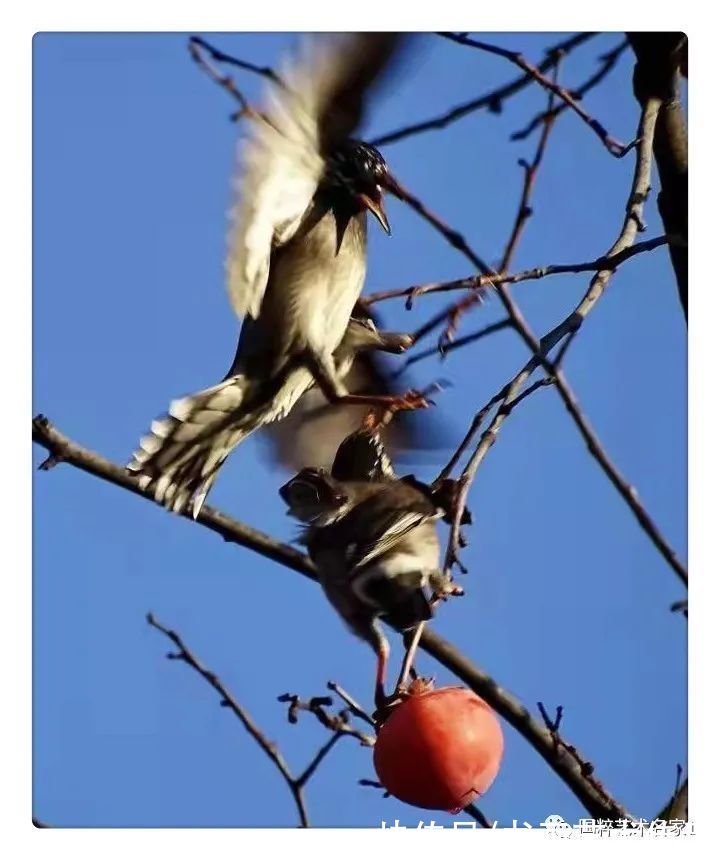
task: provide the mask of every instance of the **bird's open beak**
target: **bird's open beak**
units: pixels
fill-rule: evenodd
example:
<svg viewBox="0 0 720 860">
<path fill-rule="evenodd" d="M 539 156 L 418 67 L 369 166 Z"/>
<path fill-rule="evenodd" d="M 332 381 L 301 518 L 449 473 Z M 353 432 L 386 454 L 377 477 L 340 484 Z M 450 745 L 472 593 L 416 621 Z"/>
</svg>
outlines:
<svg viewBox="0 0 720 860">
<path fill-rule="evenodd" d="M 371 194 L 361 193 L 357 195 L 359 202 L 375 216 L 386 233 L 390 235 L 391 231 L 388 219 L 384 209 L 381 189 L 378 186 L 375 193 Z"/>
</svg>

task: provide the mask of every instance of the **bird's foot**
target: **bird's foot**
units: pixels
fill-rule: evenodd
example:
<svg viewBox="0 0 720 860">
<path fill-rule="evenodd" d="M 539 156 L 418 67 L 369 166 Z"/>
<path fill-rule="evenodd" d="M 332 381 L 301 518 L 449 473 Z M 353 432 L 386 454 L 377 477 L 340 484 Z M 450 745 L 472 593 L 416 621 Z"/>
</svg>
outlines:
<svg viewBox="0 0 720 860">
<path fill-rule="evenodd" d="M 432 591 L 431 605 L 434 605 L 440 601 L 446 601 L 449 597 L 463 596 L 465 592 L 463 588 L 453 581 L 451 577 L 447 576 L 441 572 L 436 575 L 430 577 L 430 584 Z"/>
<path fill-rule="evenodd" d="M 383 696 L 383 701 L 376 700 L 376 710 L 371 717 L 378 727 L 386 721 L 395 709 L 411 696 L 434 689 L 434 678 L 420 676 L 413 670 L 407 680 L 398 684 L 392 694 L 388 696 Z"/>
<path fill-rule="evenodd" d="M 388 408 L 393 414 L 402 411 L 413 411 L 419 409 L 427 408 L 435 402 L 426 397 L 426 392 L 411 389 L 402 395 L 395 396 L 392 400 Z"/>
<path fill-rule="evenodd" d="M 372 420 L 377 424 L 386 422 L 393 414 L 402 411 L 409 411 L 426 408 L 434 403 L 421 391 L 411 390 L 401 395 L 363 395 L 349 394 L 338 398 L 335 402 L 353 405 L 363 405 L 374 407 L 377 414 Z"/>
<path fill-rule="evenodd" d="M 392 712 L 407 696 L 407 692 L 396 689 L 390 696 L 383 696 L 381 701 L 376 695 L 375 702 L 376 709 L 372 715 L 372 719 L 378 727 L 385 723 Z"/>
</svg>

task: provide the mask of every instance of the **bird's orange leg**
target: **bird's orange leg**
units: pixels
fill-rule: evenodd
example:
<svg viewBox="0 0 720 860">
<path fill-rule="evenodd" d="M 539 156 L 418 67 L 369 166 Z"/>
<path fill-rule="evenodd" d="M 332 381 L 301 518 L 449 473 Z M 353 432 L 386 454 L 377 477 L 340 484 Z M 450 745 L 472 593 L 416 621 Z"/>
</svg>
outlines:
<svg viewBox="0 0 720 860">
<path fill-rule="evenodd" d="M 422 392 L 412 389 L 401 395 L 368 395 L 348 394 L 333 398 L 331 402 L 352 405 L 361 405 L 373 407 L 392 414 L 402 411 L 410 411 L 425 408 L 431 405 L 432 401 L 428 400 Z"/>
<path fill-rule="evenodd" d="M 401 395 L 369 395 L 349 394 L 343 384 L 338 378 L 332 359 L 308 350 L 305 357 L 305 362 L 313 374 L 316 382 L 329 402 L 335 404 L 361 405 L 379 408 L 392 415 L 397 412 L 426 408 L 432 403 L 426 396 L 430 391 L 423 391 L 411 390 Z M 440 386 L 436 384 L 431 386 L 430 390 L 435 390 Z"/>
</svg>

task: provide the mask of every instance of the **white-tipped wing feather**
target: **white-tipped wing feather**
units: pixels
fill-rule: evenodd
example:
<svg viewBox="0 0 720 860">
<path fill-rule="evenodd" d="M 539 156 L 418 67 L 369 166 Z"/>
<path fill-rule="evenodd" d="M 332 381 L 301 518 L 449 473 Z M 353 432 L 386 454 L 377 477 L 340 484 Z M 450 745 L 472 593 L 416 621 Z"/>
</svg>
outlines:
<svg viewBox="0 0 720 860">
<path fill-rule="evenodd" d="M 235 204 L 232 211 L 226 271 L 227 287 L 232 306 L 241 319 L 247 314 L 257 319 L 267 284 L 272 250 L 290 240 L 298 229 L 313 198 L 325 169 L 325 156 L 336 144 L 350 135 L 359 121 L 364 93 L 392 54 L 397 37 L 390 34 L 355 33 L 302 39 L 296 58 L 285 65 L 281 73 L 282 84 L 270 83 L 262 116 L 252 117 L 248 123 L 248 136 L 241 148 L 238 174 L 234 184 Z"/>
<path fill-rule="evenodd" d="M 254 429 L 254 425 L 245 426 L 240 408 L 245 394 L 245 379 L 236 375 L 209 389 L 172 401 L 168 414 L 152 422 L 150 434 L 143 436 L 127 467 L 130 471 L 141 474 L 141 486 L 146 488 L 152 484 L 155 500 L 176 512 L 183 510 L 190 499 L 194 499 L 193 514 L 196 516 L 220 466 L 242 438 Z"/>
<path fill-rule="evenodd" d="M 320 152 L 317 107 L 317 76 L 324 64 L 314 61 L 306 47 L 294 65 L 284 69 L 282 75 L 285 86 L 271 84 L 264 107 L 264 118 L 254 117 L 248 122 L 248 136 L 241 146 L 239 170 L 233 188 L 236 201 L 233 211 L 226 269 L 227 286 L 232 306 L 241 319 L 247 314 L 257 319 L 268 279 L 270 256 L 274 246 L 284 244 L 294 235 L 316 191 L 324 169 L 324 162 Z"/>
</svg>

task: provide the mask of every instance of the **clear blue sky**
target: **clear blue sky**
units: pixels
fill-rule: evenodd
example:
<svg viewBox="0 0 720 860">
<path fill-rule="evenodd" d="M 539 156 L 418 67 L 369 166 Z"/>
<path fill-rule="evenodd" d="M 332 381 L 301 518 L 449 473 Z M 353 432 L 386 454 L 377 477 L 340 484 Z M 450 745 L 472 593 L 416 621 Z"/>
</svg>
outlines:
<svg viewBox="0 0 720 860">
<path fill-rule="evenodd" d="M 280 777 L 211 690 L 185 666 L 164 660 L 168 643 L 144 622 L 147 610 L 181 633 L 200 658 L 221 676 L 298 771 L 327 735 L 310 717 L 291 727 L 275 698 L 279 693 L 321 694 L 331 678 L 368 702 L 373 672 L 372 653 L 346 632 L 312 582 L 67 465 L 34 477 L 34 814 L 57 826 L 296 826 L 295 807 Z M 225 223 L 237 130 L 227 119 L 234 105 L 189 62 L 184 34 L 161 35 L 38 35 L 34 42 L 34 405 L 78 441 L 121 463 L 169 399 L 220 380 L 234 352 L 237 327 L 222 285 Z M 470 500 L 476 518 L 467 552 L 466 598 L 442 608 L 435 626 L 527 704 L 563 704 L 565 734 L 596 764 L 598 777 L 636 814 L 652 818 L 673 791 L 676 762 L 686 761 L 686 625 L 667 609 L 684 591 L 587 452 L 554 391 L 538 392 L 511 416 L 478 474 Z M 686 331 L 666 250 L 632 260 L 620 270 L 567 358 L 568 375 L 601 438 L 681 557 L 686 555 Z M 499 258 L 515 212 L 521 181 L 517 158 L 532 156 L 534 142 L 509 143 L 507 138 L 545 104 L 545 93 L 533 86 L 512 100 L 500 116 L 477 113 L 448 128 L 387 147 L 385 157 L 399 177 L 493 261 Z M 614 160 L 575 116 L 565 113 L 554 131 L 533 202 L 534 214 L 514 263 L 517 268 L 595 258 L 609 247 L 621 224 L 633 159 Z M 516 74 L 507 62 L 425 36 L 410 72 L 373 105 L 366 136 L 374 136 L 484 92 Z M 414 825 L 431 817 L 355 783 L 373 775 L 370 754 L 346 738 L 314 778 L 307 792 L 311 820 L 318 826 L 379 826 L 382 819 Z M 468 263 L 400 202 L 388 202 L 393 238 L 372 229 L 367 291 L 469 275 Z M 441 367 L 434 359 L 415 367 L 418 383 L 446 376 L 455 384 L 439 398 L 438 414 L 459 440 L 472 415 L 520 366 L 527 354 L 518 337 L 506 331 L 452 356 Z M 584 812 L 570 792 L 513 728 L 507 726 L 504 768 L 480 806 L 491 819 L 539 822 L 552 812 L 576 821 Z M 269 466 L 261 444 L 251 439 L 234 454 L 218 479 L 210 503 L 286 541 L 295 533 L 276 491 L 286 476 Z M 513 292 L 538 335 L 563 318 L 588 284 L 586 274 L 519 284 Z M 586 99 L 587 107 L 625 141 L 633 138 L 639 112 L 630 88 L 631 60 L 627 53 L 607 81 Z M 255 62 L 275 65 L 291 35 L 223 35 L 208 37 L 218 46 Z M 577 85 L 620 37 L 606 34 L 581 47 L 563 66 L 563 81 Z M 426 298 L 409 314 L 400 301 L 383 306 L 386 320 L 413 329 L 447 300 Z M 492 37 L 538 60 L 552 33 Z M 500 317 L 499 302 L 491 300 L 463 322 L 463 333 Z M 448 683 L 450 676 L 424 655 L 418 669 Z M 648 237 L 662 233 L 653 198 L 647 209 Z M 431 478 L 448 455 L 443 452 L 416 472 Z M 249 96 L 257 95 L 261 83 L 248 74 L 238 79 Z"/>
</svg>

